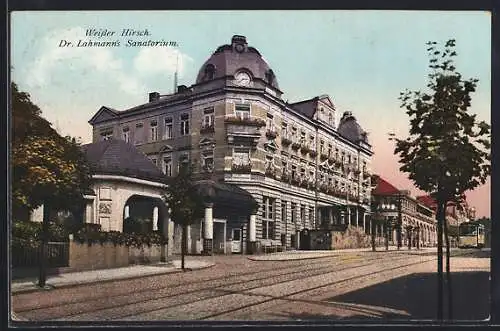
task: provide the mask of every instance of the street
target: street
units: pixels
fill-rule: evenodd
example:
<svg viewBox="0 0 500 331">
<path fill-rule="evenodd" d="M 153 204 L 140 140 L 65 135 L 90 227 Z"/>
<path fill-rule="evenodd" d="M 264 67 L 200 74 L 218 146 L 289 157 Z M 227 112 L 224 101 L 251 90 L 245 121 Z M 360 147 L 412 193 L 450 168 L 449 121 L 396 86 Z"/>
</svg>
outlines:
<svg viewBox="0 0 500 331">
<path fill-rule="evenodd" d="M 436 309 L 436 253 L 432 251 L 348 252 L 337 255 L 311 259 L 282 261 L 253 261 L 242 255 L 203 257 L 190 255 L 187 259 L 201 259 L 215 261 L 215 266 L 201 270 L 92 284 L 30 293 L 15 294 L 12 298 L 12 309 L 20 319 L 32 321 L 129 321 L 168 320 L 306 320 L 329 319 L 337 320 L 396 319 L 435 319 Z M 454 318 L 460 320 L 483 320 L 489 317 L 489 284 L 490 256 L 489 251 L 467 250 L 453 250 L 451 260 L 454 309 Z"/>
</svg>

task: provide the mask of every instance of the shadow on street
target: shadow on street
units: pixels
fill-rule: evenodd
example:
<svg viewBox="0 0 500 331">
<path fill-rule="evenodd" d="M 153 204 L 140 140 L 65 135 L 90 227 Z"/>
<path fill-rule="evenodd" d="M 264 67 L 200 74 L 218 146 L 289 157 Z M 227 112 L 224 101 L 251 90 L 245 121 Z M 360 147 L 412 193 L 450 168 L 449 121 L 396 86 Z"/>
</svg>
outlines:
<svg viewBox="0 0 500 331">
<path fill-rule="evenodd" d="M 398 278 L 361 289 L 342 295 L 329 298 L 320 303 L 325 306 L 336 307 L 350 312 L 348 317 L 303 313 L 279 313 L 280 316 L 295 320 L 323 320 L 328 319 L 337 320 L 341 319 L 358 320 L 403 320 L 435 320 L 437 307 L 437 273 L 420 273 Z M 490 297 L 489 272 L 475 272 L 458 272 L 452 273 L 453 309 L 453 320 L 484 320 L 489 317 L 490 303 Z M 447 318 L 446 295 L 446 283 L 444 297 L 445 304 L 444 317 Z"/>
</svg>

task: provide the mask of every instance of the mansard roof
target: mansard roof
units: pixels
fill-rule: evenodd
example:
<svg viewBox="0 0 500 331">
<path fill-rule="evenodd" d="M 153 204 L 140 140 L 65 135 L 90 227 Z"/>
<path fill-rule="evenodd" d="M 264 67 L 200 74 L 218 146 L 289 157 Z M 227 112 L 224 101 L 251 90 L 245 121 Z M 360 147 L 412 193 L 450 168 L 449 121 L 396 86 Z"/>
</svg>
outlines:
<svg viewBox="0 0 500 331">
<path fill-rule="evenodd" d="M 330 107 L 335 108 L 333 103 L 328 95 L 321 95 L 310 99 L 297 102 L 288 104 L 291 108 L 299 112 L 309 118 L 312 119 L 318 107 L 318 103 L 320 100 L 325 103 L 329 105 Z"/>
</svg>

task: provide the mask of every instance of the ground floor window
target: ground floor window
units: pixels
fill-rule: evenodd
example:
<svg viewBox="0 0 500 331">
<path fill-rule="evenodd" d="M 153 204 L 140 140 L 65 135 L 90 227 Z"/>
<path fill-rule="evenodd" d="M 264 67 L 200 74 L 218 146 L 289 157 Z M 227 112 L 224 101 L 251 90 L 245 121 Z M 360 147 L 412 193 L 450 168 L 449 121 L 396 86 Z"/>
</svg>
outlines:
<svg viewBox="0 0 500 331">
<path fill-rule="evenodd" d="M 275 209 L 276 199 L 269 197 L 263 197 L 262 220 L 262 239 L 274 239 L 275 227 Z"/>
</svg>

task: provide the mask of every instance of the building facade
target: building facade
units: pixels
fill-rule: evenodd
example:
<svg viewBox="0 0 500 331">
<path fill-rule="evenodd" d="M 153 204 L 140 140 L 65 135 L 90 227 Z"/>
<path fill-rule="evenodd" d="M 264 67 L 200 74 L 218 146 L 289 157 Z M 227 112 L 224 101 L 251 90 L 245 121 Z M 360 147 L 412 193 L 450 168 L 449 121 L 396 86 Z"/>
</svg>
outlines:
<svg viewBox="0 0 500 331">
<path fill-rule="evenodd" d="M 194 164 L 195 175 L 198 180 L 237 186 L 251 194 L 258 206 L 251 216 L 214 207 L 213 224 L 224 224 L 223 228 L 213 228 L 213 250 L 230 247 L 231 251 L 244 251 L 249 241 L 261 246 L 278 245 L 285 247 L 299 247 L 299 232 L 304 229 L 328 228 L 340 224 L 368 227 L 371 198 L 371 181 L 370 164 L 373 153 L 365 132 L 360 126 L 351 112 L 345 111 L 340 119 L 340 111 L 329 96 L 323 95 L 295 103 L 284 101 L 274 72 L 255 48 L 248 45 L 245 36 L 233 36 L 230 44 L 220 46 L 201 67 L 195 83 L 189 87 L 179 86 L 175 94 L 163 95 L 157 92 L 150 93 L 148 102 L 126 110 L 117 110 L 103 106 L 89 122 L 93 126 L 93 142 L 114 138 L 133 144 L 168 176 L 175 176 L 181 164 Z M 206 239 L 202 223 L 199 228 L 201 240 Z M 216 236 L 222 239 L 215 243 Z"/>
<path fill-rule="evenodd" d="M 376 179 L 376 185 L 373 191 L 373 218 L 378 220 L 375 230 L 378 236 L 387 234 L 388 240 L 390 245 L 397 245 L 399 239 L 402 246 L 416 247 L 417 245 L 427 247 L 437 245 L 437 228 L 434 210 L 418 199 L 411 196 L 410 191 L 398 189 L 393 185 L 379 176 Z"/>
</svg>

